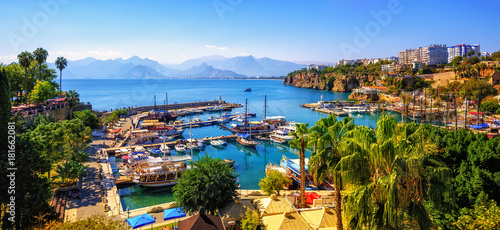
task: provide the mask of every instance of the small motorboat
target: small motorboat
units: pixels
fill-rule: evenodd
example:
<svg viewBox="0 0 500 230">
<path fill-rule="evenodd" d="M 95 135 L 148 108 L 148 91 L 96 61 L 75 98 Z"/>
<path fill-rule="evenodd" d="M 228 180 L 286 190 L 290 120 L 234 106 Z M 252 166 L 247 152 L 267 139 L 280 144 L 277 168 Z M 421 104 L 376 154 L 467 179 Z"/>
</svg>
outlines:
<svg viewBox="0 0 500 230">
<path fill-rule="evenodd" d="M 175 150 L 178 152 L 185 152 L 187 147 L 185 147 L 187 146 L 181 143 L 180 143 L 176 145 L 175 146 Z"/>
<path fill-rule="evenodd" d="M 271 135 L 270 138 L 271 141 L 278 143 L 283 144 L 287 142 L 286 140 L 276 136 Z"/>
<path fill-rule="evenodd" d="M 251 87 L 247 88 L 246 88 L 242 91 L 248 92 L 252 91 Z"/>
</svg>

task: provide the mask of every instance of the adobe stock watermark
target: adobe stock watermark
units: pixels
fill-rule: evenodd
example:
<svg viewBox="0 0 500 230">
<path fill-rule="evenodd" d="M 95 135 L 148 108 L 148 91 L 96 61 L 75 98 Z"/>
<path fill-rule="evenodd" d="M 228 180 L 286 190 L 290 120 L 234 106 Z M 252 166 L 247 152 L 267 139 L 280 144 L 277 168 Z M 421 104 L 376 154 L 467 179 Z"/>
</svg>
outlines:
<svg viewBox="0 0 500 230">
<path fill-rule="evenodd" d="M 374 19 L 366 23 L 363 30 L 358 27 L 354 27 L 355 35 L 353 39 L 353 43 L 351 44 L 344 42 L 340 43 L 340 49 L 346 59 L 351 59 L 353 54 L 359 54 L 363 48 L 365 48 L 371 43 L 372 39 L 380 34 L 383 27 L 387 27 L 390 23 L 393 15 L 399 14 L 404 10 L 399 0 L 389 0 L 387 4 L 387 8 L 376 12 L 373 9 L 370 13 Z"/>
<path fill-rule="evenodd" d="M 225 14 L 232 11 L 239 5 L 244 1 L 242 0 L 214 0 L 212 4 L 220 20 L 223 21 L 224 19 L 224 14 Z"/>
<path fill-rule="evenodd" d="M 69 0 L 39 0 L 38 3 L 41 9 L 33 14 L 31 18 L 21 17 L 22 25 L 19 32 L 8 32 L 7 36 L 13 49 L 16 53 L 20 53 L 20 45 L 29 43 L 29 39 L 34 38 L 38 33 L 40 29 L 44 27 L 49 23 L 49 19 L 55 17 L 59 11 L 61 5 L 63 5 L 69 2 Z"/>
<path fill-rule="evenodd" d="M 9 199 L 9 203 L 7 203 L 7 210 L 8 220 L 15 223 L 16 213 L 16 195 L 15 197 L 16 189 L 16 172 L 17 170 L 15 162 L 16 160 L 16 148 L 15 143 L 16 145 L 15 132 L 15 122 L 8 122 L 8 133 L 7 138 L 8 146 L 8 162 L 7 175 L 6 175 L 9 179 L 9 183 L 7 188 L 7 192 L 10 196 Z"/>
</svg>

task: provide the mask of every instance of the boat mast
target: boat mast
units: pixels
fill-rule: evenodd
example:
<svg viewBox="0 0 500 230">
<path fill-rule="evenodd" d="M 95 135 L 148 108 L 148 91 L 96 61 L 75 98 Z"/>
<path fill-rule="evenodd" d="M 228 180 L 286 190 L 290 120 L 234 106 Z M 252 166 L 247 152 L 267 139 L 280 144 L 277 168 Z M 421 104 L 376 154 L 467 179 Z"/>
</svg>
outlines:
<svg viewBox="0 0 500 230">
<path fill-rule="evenodd" d="M 191 159 L 193 159 L 193 146 L 192 131 L 192 122 L 190 122 L 190 145 Z"/>
<path fill-rule="evenodd" d="M 165 113 L 169 112 L 168 111 L 167 107 L 168 103 L 168 94 L 166 91 L 166 100 L 165 109 Z"/>
<path fill-rule="evenodd" d="M 154 95 L 154 110 L 156 113 L 156 95 Z"/>
<path fill-rule="evenodd" d="M 264 121 L 266 119 L 267 111 L 266 112 L 267 106 L 267 95 L 265 95 L 265 99 L 264 110 Z"/>
</svg>

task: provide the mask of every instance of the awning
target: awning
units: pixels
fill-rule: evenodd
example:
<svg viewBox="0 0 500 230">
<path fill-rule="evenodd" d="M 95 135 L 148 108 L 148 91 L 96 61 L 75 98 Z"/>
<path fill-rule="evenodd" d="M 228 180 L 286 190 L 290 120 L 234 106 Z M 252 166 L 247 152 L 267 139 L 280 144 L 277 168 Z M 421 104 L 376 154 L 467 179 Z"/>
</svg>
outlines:
<svg viewBox="0 0 500 230">
<path fill-rule="evenodd" d="M 124 156 L 122 156 L 122 160 L 126 160 L 132 158 L 127 155 Z"/>
<path fill-rule="evenodd" d="M 238 134 L 236 135 L 246 139 L 247 138 L 251 135 L 248 134 Z"/>
<path fill-rule="evenodd" d="M 116 133 L 121 131 L 121 128 L 119 128 L 117 129 L 112 130 L 107 134 L 111 134 Z"/>
<path fill-rule="evenodd" d="M 149 214 L 144 214 L 142 215 L 127 219 L 126 222 L 134 229 L 147 225 L 154 223 L 155 223 L 155 219 Z"/>
<path fill-rule="evenodd" d="M 168 209 L 164 210 L 164 220 L 177 219 L 177 218 L 186 217 L 186 213 L 184 212 L 179 208 L 175 208 L 171 209 Z"/>
</svg>

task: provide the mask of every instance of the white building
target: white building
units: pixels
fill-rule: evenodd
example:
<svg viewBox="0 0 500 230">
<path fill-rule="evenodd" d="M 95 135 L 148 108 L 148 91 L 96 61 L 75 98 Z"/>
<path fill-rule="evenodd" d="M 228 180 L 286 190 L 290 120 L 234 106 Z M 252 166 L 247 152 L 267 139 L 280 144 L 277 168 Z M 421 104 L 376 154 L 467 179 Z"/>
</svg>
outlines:
<svg viewBox="0 0 500 230">
<path fill-rule="evenodd" d="M 321 71 L 326 68 L 330 66 L 322 65 L 317 65 L 311 64 L 309 65 L 308 65 L 307 69 L 308 71 L 312 69 L 316 69 L 317 71 Z"/>
<path fill-rule="evenodd" d="M 471 56 L 477 56 L 481 53 L 480 50 L 480 46 L 479 44 L 469 45 L 464 44 L 461 44 L 457 45 L 450 47 L 447 48 L 448 54 L 448 63 L 451 63 L 454 58 L 458 56 L 464 56 L 468 55 L 469 52 L 474 51 L 474 54 Z"/>
<path fill-rule="evenodd" d="M 349 63 L 350 64 L 352 65 L 357 62 L 354 60 L 347 60 L 341 59 L 343 60 L 339 60 L 336 65 L 336 66 L 345 65 Z"/>
<path fill-rule="evenodd" d="M 448 54 L 446 45 L 428 45 L 430 46 L 423 47 L 422 50 L 422 62 L 426 65 L 433 65 L 444 64 L 448 63 Z"/>
</svg>

